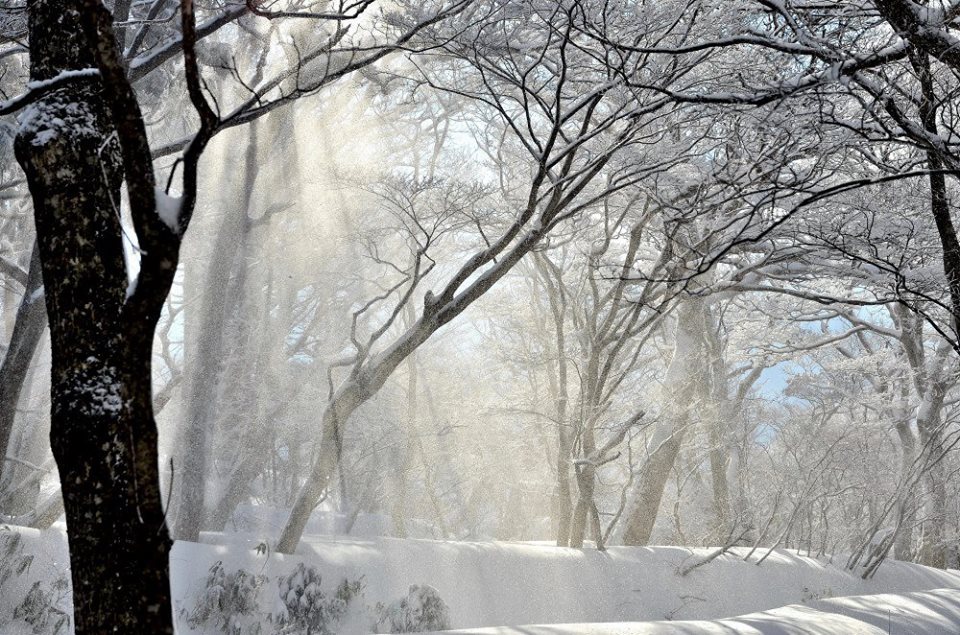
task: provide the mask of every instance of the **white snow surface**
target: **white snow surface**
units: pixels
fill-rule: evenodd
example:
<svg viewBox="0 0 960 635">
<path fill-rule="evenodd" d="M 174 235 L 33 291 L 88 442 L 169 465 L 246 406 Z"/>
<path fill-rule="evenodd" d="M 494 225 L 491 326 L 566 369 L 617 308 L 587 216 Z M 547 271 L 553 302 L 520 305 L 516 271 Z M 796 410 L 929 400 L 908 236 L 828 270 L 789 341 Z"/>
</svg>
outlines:
<svg viewBox="0 0 960 635">
<path fill-rule="evenodd" d="M 446 634 L 503 635 L 730 635 L 945 635 L 958 632 L 960 625 L 960 589 L 936 589 L 902 594 L 883 594 L 847 597 L 815 602 L 808 605 L 795 605 L 719 620 L 699 620 L 541 625 L 454 630 L 441 632 Z"/>
<path fill-rule="evenodd" d="M 168 195 L 161 187 L 157 186 L 155 190 L 156 206 L 156 211 L 161 220 L 174 232 L 179 234 L 179 220 L 182 204 L 182 198 Z"/>
<path fill-rule="evenodd" d="M 411 585 L 431 585 L 449 608 L 450 628 L 455 632 L 499 635 L 617 634 L 621 635 L 673 633 L 856 634 L 903 633 L 926 635 L 960 633 L 960 571 L 943 571 L 896 561 L 885 562 L 870 581 L 827 561 L 778 549 L 759 566 L 755 563 L 761 551 L 745 562 L 746 549 L 736 549 L 683 576 L 678 571 L 711 551 L 673 547 L 612 547 L 606 552 L 560 548 L 544 543 L 464 542 L 384 538 L 357 539 L 344 536 L 306 536 L 295 555 L 257 552 L 257 546 L 276 536 L 238 533 L 203 535 L 203 544 L 176 542 L 170 559 L 178 634 L 194 633 L 182 616 L 196 604 L 211 566 L 221 560 L 226 572 L 242 569 L 270 580 L 263 591 L 265 611 L 276 594 L 277 580 L 302 562 L 322 572 L 324 590 L 331 591 L 344 579 L 363 579 L 365 604 L 390 603 L 406 595 Z M 65 572 L 66 545 L 62 525 L 45 532 L 15 529 L 23 534 L 25 550 L 36 557 L 27 574 L 0 602 L 0 633 L 12 635 L 30 630 L 9 620 L 17 597 L 37 579 L 50 580 Z M 355 628 L 341 633 L 368 632 Z"/>
<path fill-rule="evenodd" d="M 614 622 L 602 628 L 642 628 L 635 622 L 665 620 L 706 620 L 746 614 L 741 630 L 693 630 L 688 632 L 724 633 L 875 632 L 860 624 L 860 631 L 845 629 L 858 619 L 813 612 L 817 606 L 831 606 L 827 598 L 949 589 L 938 601 L 950 606 L 949 618 L 937 617 L 932 621 L 951 619 L 951 628 L 930 633 L 960 632 L 960 573 L 893 561 L 885 562 L 871 580 L 865 580 L 835 564 L 783 550 L 774 552 L 761 566 L 754 564 L 763 551 L 758 551 L 748 563 L 742 560 L 748 549 L 737 549 L 681 577 L 677 570 L 709 554 L 711 550 L 670 547 L 612 547 L 605 552 L 559 548 L 546 543 L 458 542 L 382 538 L 363 540 L 340 537 L 306 536 L 295 556 L 256 556 L 254 549 L 260 538 L 229 535 L 206 535 L 207 545 L 177 543 L 172 556 L 175 588 L 186 589 L 207 570 L 216 560 L 270 575 L 289 570 L 295 562 L 304 561 L 322 571 L 332 585 L 344 577 L 363 576 L 367 601 L 387 602 L 403 595 L 411 584 L 428 584 L 436 588 L 450 610 L 451 628 L 492 633 L 628 633 L 632 630 L 598 630 L 596 623 Z M 807 613 L 840 630 L 815 631 L 777 630 L 771 624 L 780 621 L 790 622 Z M 513 629 L 477 631 L 481 627 L 580 623 L 548 630 Z M 757 619 L 747 614 L 786 607 Z M 935 600 L 902 599 L 903 607 Z M 665 626 L 643 625 L 659 634 Z"/>
</svg>

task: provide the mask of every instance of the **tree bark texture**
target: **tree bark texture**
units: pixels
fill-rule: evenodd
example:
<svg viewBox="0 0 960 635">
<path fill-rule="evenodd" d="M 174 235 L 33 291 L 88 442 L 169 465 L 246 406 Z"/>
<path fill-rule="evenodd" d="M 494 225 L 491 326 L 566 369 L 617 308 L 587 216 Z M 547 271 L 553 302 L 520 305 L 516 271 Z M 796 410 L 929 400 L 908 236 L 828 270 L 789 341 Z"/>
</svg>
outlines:
<svg viewBox="0 0 960 635">
<path fill-rule="evenodd" d="M 24 113 L 15 144 L 16 156 L 26 175 L 32 199 L 51 336 L 51 447 L 59 468 L 68 531 L 76 633 L 129 632 L 172 633 L 168 556 L 171 544 L 164 521 L 157 465 L 157 433 L 151 406 L 151 345 L 159 309 L 147 310 L 142 321 L 122 317 L 128 283 L 123 256 L 119 209 L 120 187 L 124 171 L 120 145 L 101 79 L 89 75 L 46 94 Z M 101 67 L 107 51 L 89 38 L 91 13 L 106 10 L 71 0 L 56 3 L 33 0 L 28 4 L 32 81 L 48 80 L 66 71 Z"/>
</svg>

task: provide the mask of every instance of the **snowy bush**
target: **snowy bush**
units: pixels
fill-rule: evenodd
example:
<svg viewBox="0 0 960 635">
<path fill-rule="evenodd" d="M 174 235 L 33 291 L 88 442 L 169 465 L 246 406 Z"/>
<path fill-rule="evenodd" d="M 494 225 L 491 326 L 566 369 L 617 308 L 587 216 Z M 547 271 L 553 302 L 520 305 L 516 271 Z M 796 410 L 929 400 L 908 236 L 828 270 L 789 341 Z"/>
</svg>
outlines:
<svg viewBox="0 0 960 635">
<path fill-rule="evenodd" d="M 411 633 L 450 628 L 449 611 L 436 589 L 427 585 L 412 585 L 407 595 L 388 605 L 377 603 L 375 608 L 364 601 L 364 585 L 362 579 L 343 578 L 336 586 L 323 587 L 323 578 L 318 569 L 300 561 L 290 573 L 276 578 L 278 595 L 261 593 L 271 585 L 272 576 L 253 575 L 241 569 L 229 574 L 225 571 L 221 560 L 210 568 L 199 598 L 191 610 L 182 609 L 178 614 L 193 631 L 224 633 L 230 635 L 327 635 L 370 632 Z"/>
<path fill-rule="evenodd" d="M 4 598 L 8 591 L 3 587 L 14 578 L 22 575 L 28 571 L 34 556 L 22 554 L 21 534 L 12 531 L 6 526 L 1 526 L 0 531 L 0 590 L 4 590 Z"/>
<path fill-rule="evenodd" d="M 252 574 L 242 569 L 228 574 L 224 569 L 222 561 L 218 561 L 210 568 L 205 583 L 204 591 L 192 611 L 181 611 L 191 628 L 215 629 L 219 632 L 235 635 L 260 635 L 264 618 L 259 606 L 259 595 L 267 580 L 266 576 Z"/>
<path fill-rule="evenodd" d="M 292 573 L 279 579 L 279 594 L 286 612 L 280 618 L 281 633 L 288 634 L 321 635 L 332 635 L 340 631 L 338 627 L 347 615 L 354 600 L 362 595 L 363 585 L 361 580 L 350 581 L 345 579 L 339 584 L 332 595 L 327 595 L 321 588 L 322 577 L 315 568 L 305 566 L 301 561 Z"/>
<path fill-rule="evenodd" d="M 404 633 L 444 630 L 450 628 L 449 609 L 434 587 L 427 585 L 412 585 L 409 589 L 407 596 L 387 606 L 377 605 L 378 619 L 376 627 L 377 632 Z"/>
<path fill-rule="evenodd" d="M 64 577 L 58 577 L 49 585 L 40 581 L 36 581 L 21 602 L 14 610 L 13 618 L 22 620 L 32 626 L 33 633 L 38 634 L 52 633 L 56 635 L 62 631 L 66 632 L 68 628 L 70 617 L 64 610 L 58 607 L 69 597 L 69 585 Z"/>
<path fill-rule="evenodd" d="M 833 589 L 829 587 L 820 589 L 811 589 L 805 585 L 802 590 L 801 602 L 806 603 L 819 600 L 833 598 L 835 594 Z"/>
<path fill-rule="evenodd" d="M 13 620 L 28 624 L 36 635 L 47 634 L 56 635 L 69 630 L 70 618 L 69 612 L 70 586 L 65 573 L 61 572 L 55 576 L 52 582 L 35 581 L 21 600 L 17 602 L 18 589 L 24 588 L 17 583 L 29 572 L 34 560 L 34 555 L 23 553 L 22 535 L 4 526 L 0 528 L 0 597 L 7 607 L 13 605 Z"/>
</svg>

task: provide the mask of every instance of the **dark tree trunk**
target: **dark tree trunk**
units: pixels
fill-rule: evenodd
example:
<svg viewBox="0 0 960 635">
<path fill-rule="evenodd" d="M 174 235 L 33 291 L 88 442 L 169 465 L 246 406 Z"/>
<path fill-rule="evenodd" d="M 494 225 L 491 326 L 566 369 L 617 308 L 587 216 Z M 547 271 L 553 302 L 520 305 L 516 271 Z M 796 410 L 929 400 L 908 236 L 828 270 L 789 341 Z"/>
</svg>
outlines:
<svg viewBox="0 0 960 635">
<path fill-rule="evenodd" d="M 952 220 L 943 170 L 943 162 L 937 150 L 928 147 L 926 154 L 928 166 L 931 171 L 930 177 L 931 211 L 939 236 L 943 253 L 943 269 L 948 283 L 952 316 L 951 325 L 954 331 L 954 342 L 960 337 L 960 243 Z M 920 79 L 921 89 L 920 115 L 924 129 L 933 135 L 939 135 L 937 122 L 938 100 L 933 82 L 929 58 L 925 53 L 913 51 L 911 57 L 912 64 Z"/>
<path fill-rule="evenodd" d="M 108 105 L 133 96 L 105 90 L 101 80 L 91 76 L 71 80 L 43 97 L 26 113 L 14 147 L 31 191 L 51 335 L 51 445 L 59 470 L 68 529 L 76 634 L 108 632 L 173 633 L 167 556 L 171 545 L 164 521 L 157 468 L 157 435 L 151 404 L 151 345 L 161 303 L 144 303 L 132 317 L 124 311 L 127 285 L 118 210 L 123 167 L 120 143 L 140 109 L 125 109 L 122 122 Z M 28 3 L 32 81 L 45 80 L 70 70 L 100 68 L 102 78 L 108 61 L 118 67 L 111 35 L 94 43 L 90 38 L 94 18 L 101 33 L 109 34 L 109 14 L 95 3 L 86 6 L 77 0 L 53 3 L 34 0 Z M 166 295 L 176 264 L 176 243 L 172 253 L 152 249 L 156 276 L 140 283 L 151 293 Z"/>
<path fill-rule="evenodd" d="M 925 535 L 924 546 L 921 556 L 925 564 L 941 568 L 946 567 L 946 547 L 944 543 L 946 520 L 946 474 L 941 457 L 943 449 L 943 427 L 940 415 L 943 400 L 942 389 L 937 385 L 933 398 L 938 405 L 925 420 L 918 420 L 918 428 L 925 452 L 934 459 L 927 476 L 931 499 L 932 517 L 926 525 L 930 531 Z M 931 212 L 936 225 L 943 253 L 943 270 L 948 283 L 952 318 L 951 323 L 955 342 L 960 341 L 960 245 L 952 219 L 941 157 L 933 148 L 927 150 L 927 162 L 931 171 L 930 178 Z M 920 113 L 925 129 L 932 134 L 938 135 L 937 116 L 937 99 L 928 54 L 914 51 L 911 59 L 920 79 L 922 99 L 920 105 Z"/>
</svg>

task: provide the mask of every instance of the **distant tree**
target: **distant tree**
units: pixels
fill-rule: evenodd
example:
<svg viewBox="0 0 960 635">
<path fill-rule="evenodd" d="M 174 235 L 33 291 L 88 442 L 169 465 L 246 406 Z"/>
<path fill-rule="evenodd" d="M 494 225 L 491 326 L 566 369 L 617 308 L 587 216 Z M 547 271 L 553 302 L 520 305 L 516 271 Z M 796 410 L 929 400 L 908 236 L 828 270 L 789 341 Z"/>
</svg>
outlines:
<svg viewBox="0 0 960 635">
<path fill-rule="evenodd" d="M 413 249 L 407 264 L 398 270 L 397 282 L 354 312 L 354 326 L 366 314 L 386 315 L 364 337 L 355 327 L 350 352 L 339 365 L 350 371 L 331 394 L 320 424 L 321 447 L 279 539 L 278 550 L 289 554 L 296 548 L 310 515 L 329 486 L 341 459 L 342 431 L 357 408 L 376 394 L 405 359 L 504 278 L 520 260 L 546 241 L 551 234 L 613 194 L 636 187 L 642 180 L 665 171 L 676 159 L 674 154 L 646 153 L 645 143 L 661 135 L 660 123 L 669 111 L 669 103 L 654 91 L 633 90 L 624 79 L 625 72 L 643 72 L 645 57 L 626 55 L 614 62 L 604 44 L 580 38 L 575 27 L 582 8 L 578 2 L 545 3 L 500 1 L 485 8 L 484 19 L 457 33 L 436 33 L 437 48 L 445 53 L 433 64 L 423 63 L 412 79 L 442 91 L 464 96 L 477 105 L 477 125 L 495 160 L 498 185 L 512 209 L 505 210 L 490 236 L 482 225 L 478 229 L 482 243 L 430 290 L 424 281 L 438 261 L 429 257 L 438 226 L 412 219 Z M 399 317 L 412 302 L 418 307 L 414 325 L 390 337 Z M 688 70 L 678 66 L 655 77 L 659 87 L 669 85 Z M 644 36 L 654 39 L 659 34 L 652 28 Z"/>
</svg>

